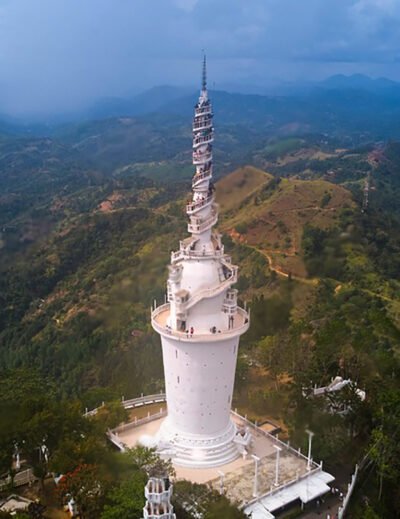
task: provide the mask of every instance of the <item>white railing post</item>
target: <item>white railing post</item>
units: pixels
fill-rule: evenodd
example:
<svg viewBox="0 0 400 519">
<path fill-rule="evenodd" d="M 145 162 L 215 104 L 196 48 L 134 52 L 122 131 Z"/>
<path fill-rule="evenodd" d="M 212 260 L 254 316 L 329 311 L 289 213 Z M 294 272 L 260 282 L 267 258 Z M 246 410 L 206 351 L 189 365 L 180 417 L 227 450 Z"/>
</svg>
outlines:
<svg viewBox="0 0 400 519">
<path fill-rule="evenodd" d="M 281 447 L 274 445 L 274 447 L 276 450 L 276 455 L 275 474 L 275 486 L 278 486 L 279 484 L 279 464 Z"/>
<path fill-rule="evenodd" d="M 252 457 L 255 463 L 254 483 L 253 484 L 253 497 L 257 498 L 258 496 L 258 464 L 260 460 L 260 459 L 258 456 L 254 455 L 252 455 Z"/>
<path fill-rule="evenodd" d="M 307 429 L 306 431 L 309 437 L 308 449 L 308 453 L 307 470 L 309 470 L 311 469 L 312 461 L 311 457 L 312 441 L 314 434 L 313 432 Z"/>
<path fill-rule="evenodd" d="M 224 493 L 224 479 L 225 475 L 224 472 L 220 471 L 218 471 L 218 473 L 220 476 L 220 495 L 223 495 Z"/>
</svg>

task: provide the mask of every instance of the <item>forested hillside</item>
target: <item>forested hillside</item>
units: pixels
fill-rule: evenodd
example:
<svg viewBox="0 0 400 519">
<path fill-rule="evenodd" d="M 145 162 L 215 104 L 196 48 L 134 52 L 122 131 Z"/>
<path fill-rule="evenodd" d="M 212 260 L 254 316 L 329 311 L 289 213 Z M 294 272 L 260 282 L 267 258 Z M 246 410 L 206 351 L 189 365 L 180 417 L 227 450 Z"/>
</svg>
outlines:
<svg viewBox="0 0 400 519">
<path fill-rule="evenodd" d="M 314 133 L 278 138 L 259 128 L 247 133 L 245 124 L 223 124 L 218 130 L 217 167 L 218 171 L 217 198 L 221 205 L 220 232 L 241 273 L 238 286 L 242 298 L 251 305 L 252 326 L 241 342 L 234 406 L 255 419 L 274 419 L 299 447 L 303 443 L 305 426 L 315 430 L 315 457 L 324 459 L 333 472 L 337 464 L 349 471 L 367 455 L 362 491 L 371 498 L 371 510 L 390 518 L 400 498 L 396 484 L 400 471 L 395 462 L 388 467 L 388 456 L 399 458 L 400 390 L 399 380 L 400 308 L 400 211 L 398 202 L 400 171 L 400 147 L 399 143 L 345 147 L 343 140 Z M 152 299 L 163 300 L 170 247 L 185 233 L 184 205 L 190 185 L 190 129 L 186 122 L 152 115 L 144 121 L 133 118 L 100 121 L 62 129 L 50 138 L 2 136 L 0 144 L 0 372 L 10 386 L 22 378 L 32 377 L 32 392 L 41 394 L 40 379 L 51 386 L 49 406 L 58 398 L 77 399 L 77 409 L 164 389 L 159 339 L 148 323 Z M 324 403 L 304 396 L 314 384 L 324 385 L 337 375 L 350 379 L 367 393 L 366 402 L 358 402 L 354 387 L 340 398 L 350 404 L 350 412 L 343 416 L 326 412 Z M 360 498 L 353 517 L 364 517 L 365 507 Z M 362 206 L 367 179 L 369 187 L 368 205 Z M 69 409 L 71 420 L 79 422 L 77 410 Z M 10 434 L 0 427 L 2 445 Z M 68 435 L 59 416 L 61 435 Z M 89 461 L 85 454 L 79 453 L 78 459 Z M 6 414 L 11 409 L 2 402 Z M 24 412 L 16 419 L 24 422 Z"/>
</svg>

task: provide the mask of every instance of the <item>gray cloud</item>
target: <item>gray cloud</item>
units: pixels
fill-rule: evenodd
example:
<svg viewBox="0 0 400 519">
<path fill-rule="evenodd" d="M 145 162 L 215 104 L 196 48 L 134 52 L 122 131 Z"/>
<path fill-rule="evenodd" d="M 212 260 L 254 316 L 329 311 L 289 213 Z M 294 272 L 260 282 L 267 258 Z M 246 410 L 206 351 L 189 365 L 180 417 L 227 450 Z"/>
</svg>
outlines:
<svg viewBox="0 0 400 519">
<path fill-rule="evenodd" d="M 400 1 L 394 0 L 198 0 L 0 0 L 0 104 L 15 112 L 29 112 L 71 110 L 100 96 L 111 95 L 124 95 L 154 84 L 174 83 L 178 84 L 197 83 L 202 47 L 208 50 L 211 77 L 219 84 L 248 79 L 260 82 L 279 76 L 289 80 L 307 75 L 316 78 L 335 72 L 361 72 L 398 77 L 396 64 L 400 55 L 398 28 L 400 20 Z"/>
</svg>

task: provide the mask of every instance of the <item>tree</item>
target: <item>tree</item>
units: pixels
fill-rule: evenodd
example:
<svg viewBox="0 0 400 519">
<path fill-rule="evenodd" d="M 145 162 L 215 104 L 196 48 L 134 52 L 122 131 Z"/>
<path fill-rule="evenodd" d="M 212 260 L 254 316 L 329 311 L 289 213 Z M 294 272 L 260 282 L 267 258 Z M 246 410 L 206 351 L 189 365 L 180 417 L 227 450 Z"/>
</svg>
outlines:
<svg viewBox="0 0 400 519">
<path fill-rule="evenodd" d="M 143 507 L 145 502 L 144 493 L 144 488 L 147 481 L 147 477 L 143 471 L 135 471 L 133 475 L 128 479 L 122 482 L 117 486 L 113 488 L 108 492 L 104 509 L 101 515 L 101 519 L 139 519 L 142 517 Z"/>
<path fill-rule="evenodd" d="M 204 519 L 244 519 L 248 517 L 232 503 L 222 496 L 219 500 L 214 503 L 211 503 L 208 509 L 204 515 Z"/>
<path fill-rule="evenodd" d="M 107 403 L 99 408 L 97 413 L 93 418 L 105 432 L 107 429 L 111 429 L 124 422 L 128 419 L 128 414 L 126 410 L 120 401 L 113 401 Z"/>
<path fill-rule="evenodd" d="M 216 490 L 211 488 L 204 484 L 192 483 L 184 480 L 180 480 L 175 483 L 173 497 L 173 503 L 176 515 L 181 519 L 195 519 L 199 517 L 204 517 L 204 519 L 245 519 L 246 515 L 242 512 L 224 496 L 220 495 Z"/>
<path fill-rule="evenodd" d="M 66 502 L 73 497 L 82 519 L 99 519 L 104 503 L 106 495 L 111 483 L 110 479 L 99 465 L 80 465 L 75 470 L 64 475 L 59 483 L 58 490 L 59 495 L 62 501 Z"/>
<path fill-rule="evenodd" d="M 128 450 L 126 455 L 128 456 L 137 470 L 141 470 L 151 477 L 171 477 L 175 476 L 175 470 L 172 464 L 171 460 L 162 460 L 157 453 L 155 448 L 149 448 L 139 445 Z"/>
</svg>

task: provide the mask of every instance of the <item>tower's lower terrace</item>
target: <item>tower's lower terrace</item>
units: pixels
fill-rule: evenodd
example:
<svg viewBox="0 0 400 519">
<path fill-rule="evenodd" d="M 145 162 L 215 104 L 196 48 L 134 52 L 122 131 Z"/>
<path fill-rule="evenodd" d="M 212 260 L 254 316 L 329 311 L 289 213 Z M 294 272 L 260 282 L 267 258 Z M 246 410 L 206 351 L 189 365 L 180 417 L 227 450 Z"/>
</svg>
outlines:
<svg viewBox="0 0 400 519">
<path fill-rule="evenodd" d="M 322 464 L 316 463 L 302 453 L 246 419 L 235 412 L 231 410 L 231 419 L 240 435 L 251 434 L 251 441 L 243 455 L 216 467 L 195 468 L 174 463 L 177 479 L 184 479 L 199 483 L 208 483 L 231 500 L 238 503 L 247 513 L 253 512 L 253 517 L 263 519 L 274 517 L 273 513 L 294 502 L 308 503 L 330 491 L 328 484 L 335 479 L 322 469 Z M 164 402 L 166 395 L 153 395 L 124 402 L 125 407 L 139 406 L 143 418 L 133 420 L 129 423 L 120 426 L 109 433 L 109 438 L 121 451 L 141 444 L 143 437 L 154 437 L 162 427 L 167 418 Z M 152 404 L 151 408 L 153 413 L 155 403 L 160 406 L 159 411 L 148 415 L 144 412 L 147 403 Z"/>
</svg>

